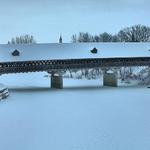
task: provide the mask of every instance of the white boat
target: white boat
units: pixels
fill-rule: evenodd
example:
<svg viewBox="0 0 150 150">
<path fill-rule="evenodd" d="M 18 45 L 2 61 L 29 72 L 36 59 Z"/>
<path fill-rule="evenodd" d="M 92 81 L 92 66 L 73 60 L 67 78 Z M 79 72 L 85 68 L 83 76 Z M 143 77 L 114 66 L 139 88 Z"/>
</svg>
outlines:
<svg viewBox="0 0 150 150">
<path fill-rule="evenodd" d="M 2 84 L 0 84 L 0 100 L 7 98 L 9 95 L 9 91 L 7 87 L 6 87 Z"/>
</svg>

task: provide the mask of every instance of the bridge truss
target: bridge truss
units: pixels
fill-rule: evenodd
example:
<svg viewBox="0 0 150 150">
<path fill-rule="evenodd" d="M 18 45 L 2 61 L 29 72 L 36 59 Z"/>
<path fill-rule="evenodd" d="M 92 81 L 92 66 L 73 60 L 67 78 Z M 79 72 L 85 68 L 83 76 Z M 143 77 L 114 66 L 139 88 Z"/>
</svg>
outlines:
<svg viewBox="0 0 150 150">
<path fill-rule="evenodd" d="M 40 60 L 26 61 L 22 61 L 4 62 L 0 62 L 0 74 L 19 73 L 33 72 L 48 71 L 55 70 L 68 69 L 72 69 L 91 68 L 105 68 L 116 67 L 139 66 L 150 66 L 150 57 L 133 57 L 119 58 L 115 57 L 117 58 L 96 58 L 78 59 L 68 59 L 50 60 Z"/>
</svg>

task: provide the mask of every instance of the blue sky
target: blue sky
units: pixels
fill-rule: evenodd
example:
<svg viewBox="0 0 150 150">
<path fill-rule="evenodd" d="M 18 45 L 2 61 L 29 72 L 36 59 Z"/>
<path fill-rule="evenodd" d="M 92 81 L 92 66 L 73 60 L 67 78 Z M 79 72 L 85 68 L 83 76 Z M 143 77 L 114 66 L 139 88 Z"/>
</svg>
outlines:
<svg viewBox="0 0 150 150">
<path fill-rule="evenodd" d="M 124 27 L 133 25 L 138 24 L 150 25 L 150 18 L 149 20 L 150 12 L 150 0 L 88 0 L 4 0 L 6 1 L 0 0 L 0 43 L 6 43 L 12 37 L 24 34 L 32 34 L 38 42 L 42 43 L 53 42 L 57 42 L 60 34 L 62 34 L 64 42 L 71 42 L 71 34 L 77 33 L 81 31 L 85 32 L 87 31 L 94 34 L 106 31 L 111 33 L 115 33 L 119 30 Z"/>
</svg>

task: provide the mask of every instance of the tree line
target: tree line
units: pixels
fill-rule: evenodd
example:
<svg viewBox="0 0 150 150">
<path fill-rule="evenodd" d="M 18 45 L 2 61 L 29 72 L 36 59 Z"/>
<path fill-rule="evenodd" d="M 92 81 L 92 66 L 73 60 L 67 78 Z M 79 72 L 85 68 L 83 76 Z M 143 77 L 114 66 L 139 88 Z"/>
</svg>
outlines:
<svg viewBox="0 0 150 150">
<path fill-rule="evenodd" d="M 120 30 L 117 34 L 113 34 L 105 32 L 101 33 L 97 35 L 92 35 L 87 32 L 80 32 L 77 36 L 77 34 L 72 35 L 71 41 L 74 43 L 79 42 L 79 43 L 82 42 L 150 42 L 150 28 L 149 26 L 141 25 L 133 25 L 135 26 L 127 27 L 125 28 Z"/>
<path fill-rule="evenodd" d="M 35 40 L 33 35 L 31 35 L 25 34 L 27 35 L 23 35 L 14 37 L 9 41 L 8 40 L 8 44 L 27 44 L 36 43 L 36 40 Z"/>
<path fill-rule="evenodd" d="M 93 35 L 87 32 L 79 32 L 79 34 L 73 34 L 71 38 L 71 42 L 75 43 L 77 42 L 81 43 L 79 42 L 150 42 L 150 28 L 149 26 L 141 25 L 133 25 L 135 26 L 127 27 L 125 28 L 120 30 L 117 34 L 113 34 L 106 32 L 101 33 L 96 35 Z M 8 40 L 8 44 L 25 44 L 36 43 L 36 40 L 35 40 L 33 35 L 25 34 L 27 35 L 23 35 L 15 37 L 13 37 L 9 42 Z"/>
</svg>

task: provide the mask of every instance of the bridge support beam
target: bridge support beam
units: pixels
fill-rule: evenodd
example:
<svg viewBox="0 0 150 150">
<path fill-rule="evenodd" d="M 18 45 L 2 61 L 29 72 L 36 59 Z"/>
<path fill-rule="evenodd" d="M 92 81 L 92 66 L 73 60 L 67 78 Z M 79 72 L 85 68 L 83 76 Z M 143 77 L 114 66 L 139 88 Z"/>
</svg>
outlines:
<svg viewBox="0 0 150 150">
<path fill-rule="evenodd" d="M 117 72 L 118 71 L 113 71 L 109 72 L 107 71 L 103 71 L 103 85 L 106 86 L 110 86 L 117 87 L 118 85 Z"/>
<path fill-rule="evenodd" d="M 61 74 L 59 73 L 55 74 L 57 73 L 54 74 L 53 72 L 51 75 L 51 88 L 53 88 L 62 89 L 63 87 L 63 78 Z"/>
</svg>

